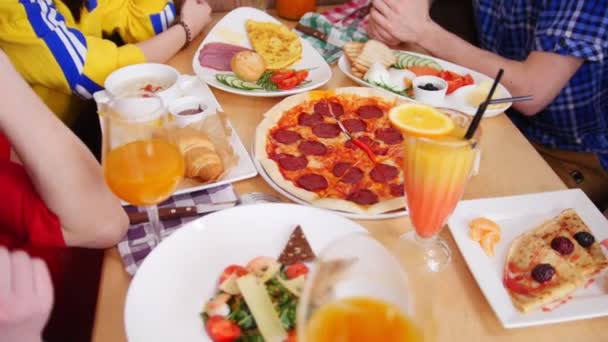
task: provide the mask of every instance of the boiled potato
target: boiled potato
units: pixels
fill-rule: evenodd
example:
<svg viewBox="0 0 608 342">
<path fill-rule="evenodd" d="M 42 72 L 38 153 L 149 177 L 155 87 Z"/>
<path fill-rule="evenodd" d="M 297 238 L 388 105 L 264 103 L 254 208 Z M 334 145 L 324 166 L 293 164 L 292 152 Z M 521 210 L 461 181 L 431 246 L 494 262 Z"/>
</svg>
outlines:
<svg viewBox="0 0 608 342">
<path fill-rule="evenodd" d="M 262 75 L 266 69 L 266 65 L 264 60 L 261 55 L 253 51 L 242 51 L 235 54 L 231 60 L 231 67 L 232 71 L 236 74 L 236 76 L 245 81 L 252 82 L 256 82 Z"/>
</svg>

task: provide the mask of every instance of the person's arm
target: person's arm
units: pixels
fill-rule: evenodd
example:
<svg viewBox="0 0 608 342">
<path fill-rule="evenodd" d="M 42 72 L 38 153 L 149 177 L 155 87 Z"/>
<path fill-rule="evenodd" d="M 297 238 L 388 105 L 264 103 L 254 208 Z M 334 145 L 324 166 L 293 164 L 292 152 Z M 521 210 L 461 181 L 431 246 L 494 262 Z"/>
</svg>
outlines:
<svg viewBox="0 0 608 342">
<path fill-rule="evenodd" d="M 155 0 L 148 0 L 160 7 L 161 13 L 149 14 L 135 10 L 145 2 L 141 0 L 125 0 L 99 1 L 97 10 L 117 11 L 124 14 L 114 17 L 116 24 L 120 24 L 123 30 L 116 29 L 128 43 L 120 47 L 110 40 L 99 37 L 86 35 L 76 28 L 69 25 L 57 11 L 53 5 L 47 5 L 44 0 L 11 3 L 0 5 L 0 13 L 9 15 L 10 20 L 0 20 L 0 46 L 11 59 L 22 76 L 28 83 L 68 94 L 74 94 L 86 99 L 91 99 L 94 92 L 101 90 L 107 76 L 112 72 L 124 66 L 147 62 L 165 62 L 184 45 L 186 38 L 185 30 L 179 25 L 166 30 L 168 23 L 167 18 L 174 6 L 171 2 Z M 203 0 L 187 0 L 182 9 L 185 15 L 183 19 L 190 27 L 193 35 L 197 35 L 210 20 L 208 7 Z M 113 18 L 110 13 L 102 12 L 104 22 Z M 141 22 L 135 18 L 123 13 L 140 13 Z M 125 4 L 122 8 L 106 8 L 110 4 Z M 135 39 L 146 39 L 150 37 L 154 38 L 136 44 Z M 45 11 L 46 6 L 50 7 L 56 11 Z M 163 33 L 155 37 L 156 29 Z M 159 29 L 154 23 L 162 22 Z M 164 10 L 161 4 L 167 4 Z"/>
<path fill-rule="evenodd" d="M 160 0 L 110 0 L 99 4 L 102 12 L 102 27 L 106 33 L 117 31 L 125 42 L 134 44 L 141 49 L 148 62 L 165 62 L 179 51 L 186 42 L 186 36 L 184 28 L 178 25 L 170 26 L 175 21 L 176 7 L 172 1 Z M 180 6 L 180 17 L 191 31 L 192 38 L 196 37 L 210 21 L 211 9 L 205 0 L 185 0 Z"/>
<path fill-rule="evenodd" d="M 435 56 L 478 71 L 493 77 L 501 67 L 506 71 L 502 82 L 514 96 L 533 94 L 534 100 L 514 104 L 514 108 L 526 115 L 535 115 L 552 102 L 583 63 L 584 59 L 550 52 L 532 51 L 524 61 L 517 61 L 508 59 L 476 47 L 447 31 L 430 19 L 428 12 L 428 0 L 403 1 L 393 0 L 375 0 L 371 19 L 386 32 L 390 32 L 390 36 L 400 41 L 416 43 Z M 376 37 L 381 40 L 385 40 L 383 36 Z"/>
<path fill-rule="evenodd" d="M 0 303 L 0 341 L 41 342 L 41 334 L 50 314 L 53 302 L 53 290 L 49 271 L 43 260 L 36 258 L 32 258 L 22 251 L 10 252 L 4 247 L 0 247 Z"/>
<path fill-rule="evenodd" d="M 128 223 L 128 219 L 118 200 L 105 184 L 101 168 L 90 152 L 66 126 L 50 111 L 13 68 L 6 55 L 0 52 L 0 74 L 3 80 L 0 84 L 0 131 L 5 135 L 20 158 L 34 186 L 49 209 L 60 218 L 65 243 L 70 246 L 105 248 L 114 245 L 124 236 Z"/>
</svg>

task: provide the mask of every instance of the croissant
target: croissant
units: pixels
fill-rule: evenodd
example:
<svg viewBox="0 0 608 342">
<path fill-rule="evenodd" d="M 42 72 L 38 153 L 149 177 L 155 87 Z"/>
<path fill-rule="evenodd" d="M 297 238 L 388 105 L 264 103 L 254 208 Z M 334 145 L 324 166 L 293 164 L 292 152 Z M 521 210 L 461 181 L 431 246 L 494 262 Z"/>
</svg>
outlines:
<svg viewBox="0 0 608 342">
<path fill-rule="evenodd" d="M 191 127 L 185 127 L 183 128 L 177 128 L 173 130 L 168 134 L 169 138 L 179 149 L 184 157 L 185 165 L 185 176 L 189 178 L 197 178 L 203 181 L 208 181 L 217 179 L 224 171 L 223 163 L 211 141 L 201 132 Z"/>
</svg>

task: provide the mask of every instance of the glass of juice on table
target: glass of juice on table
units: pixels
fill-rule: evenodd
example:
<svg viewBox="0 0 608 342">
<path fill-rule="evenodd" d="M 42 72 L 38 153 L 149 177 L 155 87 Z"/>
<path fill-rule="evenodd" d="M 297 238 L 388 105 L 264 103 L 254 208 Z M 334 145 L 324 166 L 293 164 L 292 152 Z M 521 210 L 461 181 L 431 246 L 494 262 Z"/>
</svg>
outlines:
<svg viewBox="0 0 608 342">
<path fill-rule="evenodd" d="M 415 315 L 415 308 L 407 277 L 397 260 L 376 240 L 369 235 L 356 233 L 335 241 L 319 254 L 304 286 L 297 310 L 297 324 L 298 342 L 328 342 L 389 341 L 412 342 L 422 341 L 422 333 L 418 328 L 420 321 Z"/>
<path fill-rule="evenodd" d="M 160 98 L 154 96 L 150 97 L 128 97 L 114 98 L 100 109 L 100 114 L 102 118 L 103 137 L 102 160 L 104 176 L 109 187 L 120 199 L 133 205 L 146 207 L 150 225 L 157 244 L 161 239 L 161 229 L 158 216 L 157 204 L 163 201 L 172 195 L 183 177 L 185 166 L 183 158 L 178 148 L 165 138 L 160 137 L 157 133 L 163 126 L 166 111 Z"/>
<path fill-rule="evenodd" d="M 469 120 L 464 115 L 419 104 L 408 103 L 393 108 L 389 115 L 392 124 L 401 129 L 404 134 L 403 151 L 404 155 L 403 162 L 406 203 L 410 219 L 414 228 L 414 239 L 421 250 L 421 256 L 430 271 L 439 271 L 451 261 L 451 253 L 449 247 L 438 235 L 460 200 L 471 174 L 478 152 L 479 129 L 475 137 L 468 140 L 463 138 Z"/>
</svg>

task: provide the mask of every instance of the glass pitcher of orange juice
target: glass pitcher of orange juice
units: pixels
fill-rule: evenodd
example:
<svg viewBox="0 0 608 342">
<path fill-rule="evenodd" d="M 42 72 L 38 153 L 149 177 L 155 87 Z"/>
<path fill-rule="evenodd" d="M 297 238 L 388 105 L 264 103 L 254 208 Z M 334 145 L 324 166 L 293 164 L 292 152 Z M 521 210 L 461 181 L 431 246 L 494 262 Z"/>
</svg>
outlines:
<svg viewBox="0 0 608 342">
<path fill-rule="evenodd" d="M 310 12 L 314 12 L 316 9 L 316 0 L 276 0 L 276 7 L 278 15 L 283 18 L 291 20 L 299 20 L 305 13 Z"/>
<path fill-rule="evenodd" d="M 156 205 L 171 196 L 179 184 L 184 174 L 185 165 L 181 151 L 168 140 L 155 134 L 162 128 L 166 112 L 162 100 L 157 97 L 125 97 L 111 99 L 99 107 L 102 123 L 103 140 L 102 161 L 105 180 L 111 190 L 122 200 L 136 206 L 142 206 L 146 208 L 153 235 L 157 244 L 162 238 L 157 209 Z"/>
</svg>

